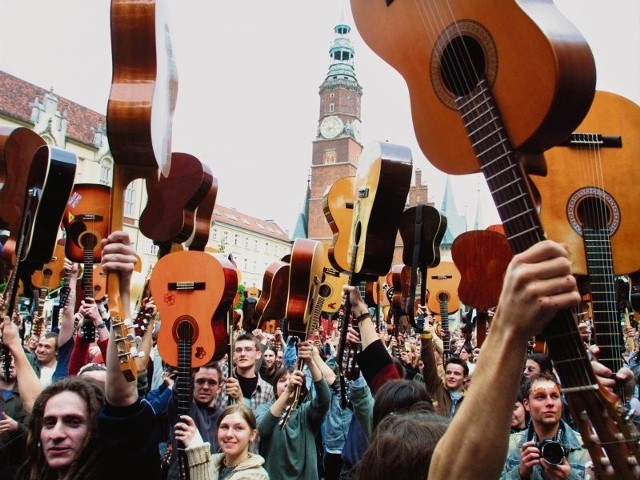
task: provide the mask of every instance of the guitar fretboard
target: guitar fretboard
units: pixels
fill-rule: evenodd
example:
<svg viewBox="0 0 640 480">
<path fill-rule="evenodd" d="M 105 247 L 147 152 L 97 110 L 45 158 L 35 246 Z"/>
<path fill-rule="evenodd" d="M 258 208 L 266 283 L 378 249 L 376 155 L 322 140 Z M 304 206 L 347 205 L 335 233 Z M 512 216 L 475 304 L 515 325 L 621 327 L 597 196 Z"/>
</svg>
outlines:
<svg viewBox="0 0 640 480">
<path fill-rule="evenodd" d="M 526 182 L 525 175 L 515 156 L 497 107 L 486 79 L 482 79 L 471 93 L 463 97 L 459 97 L 456 102 L 466 130 L 506 232 L 510 244 L 515 253 L 521 253 L 538 242 L 544 240 L 545 236 Z M 597 383 L 581 338 L 577 329 L 577 324 L 571 312 L 566 310 L 558 313 L 543 332 L 548 348 L 565 390 L 587 388 L 597 388 Z"/>
</svg>

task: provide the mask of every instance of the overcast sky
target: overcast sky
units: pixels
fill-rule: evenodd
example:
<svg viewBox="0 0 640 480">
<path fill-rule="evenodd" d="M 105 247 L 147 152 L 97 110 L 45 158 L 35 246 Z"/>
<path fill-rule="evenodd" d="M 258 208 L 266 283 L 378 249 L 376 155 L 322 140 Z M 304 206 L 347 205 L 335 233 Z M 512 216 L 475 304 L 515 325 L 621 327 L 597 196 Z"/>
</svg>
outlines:
<svg viewBox="0 0 640 480">
<path fill-rule="evenodd" d="M 178 102 L 173 124 L 173 150 L 191 153 L 210 165 L 219 182 L 218 202 L 263 219 L 273 219 L 284 228 L 291 230 L 300 211 L 311 160 L 311 142 L 315 137 L 319 112 L 318 88 L 328 71 L 330 46 L 334 38 L 333 28 L 345 10 L 345 21 L 353 27 L 351 38 L 356 51 L 355 66 L 357 77 L 364 90 L 362 113 L 364 141 L 384 140 L 409 146 L 413 150 L 414 166 L 423 170 L 423 181 L 430 186 L 430 198 L 439 208 L 444 190 L 444 175 L 431 166 L 418 148 L 411 121 L 407 88 L 401 76 L 373 53 L 359 37 L 345 0 L 235 0 L 228 2 L 209 0 L 172 0 L 168 2 L 169 20 L 179 77 Z M 0 0 L 0 69 L 46 89 L 52 86 L 57 94 L 104 114 L 111 84 L 111 61 L 108 0 Z M 593 49 L 598 71 L 598 88 L 624 95 L 640 105 L 640 4 L 639 0 L 556 0 L 556 5 L 581 31 Z M 474 219 L 478 188 L 487 207 L 485 218 L 498 220 L 481 176 L 452 177 L 459 213 L 468 213 L 471 226 Z"/>
</svg>

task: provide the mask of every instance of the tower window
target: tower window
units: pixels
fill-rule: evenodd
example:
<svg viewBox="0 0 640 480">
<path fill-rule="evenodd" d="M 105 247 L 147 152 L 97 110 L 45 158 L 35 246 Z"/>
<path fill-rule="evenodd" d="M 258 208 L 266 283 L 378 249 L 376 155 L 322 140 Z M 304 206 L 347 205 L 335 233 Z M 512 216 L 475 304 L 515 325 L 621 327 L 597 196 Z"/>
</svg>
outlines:
<svg viewBox="0 0 640 480">
<path fill-rule="evenodd" d="M 330 105 L 329 103 L 329 112 L 331 113 L 335 112 L 335 106 L 332 102 Z"/>
</svg>

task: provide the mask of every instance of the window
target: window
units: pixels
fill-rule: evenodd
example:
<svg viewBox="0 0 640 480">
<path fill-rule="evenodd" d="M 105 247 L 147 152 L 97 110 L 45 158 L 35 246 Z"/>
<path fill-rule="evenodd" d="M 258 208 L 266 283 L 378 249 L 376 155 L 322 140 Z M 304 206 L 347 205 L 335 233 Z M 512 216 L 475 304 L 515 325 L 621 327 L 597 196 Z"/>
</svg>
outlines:
<svg viewBox="0 0 640 480">
<path fill-rule="evenodd" d="M 259 243 L 257 239 L 254 242 L 254 250 L 257 251 L 258 251 L 258 247 Z"/>
<path fill-rule="evenodd" d="M 240 242 L 239 240 L 239 236 L 240 235 L 236 234 L 234 236 L 234 245 L 237 246 L 238 246 Z"/>
<path fill-rule="evenodd" d="M 217 229 L 213 228 L 215 229 L 212 229 L 212 240 L 217 240 L 218 234 L 218 233 Z"/>
<path fill-rule="evenodd" d="M 125 191 L 124 200 L 124 214 L 128 216 L 134 216 L 134 190 L 133 183 L 130 183 Z"/>
<path fill-rule="evenodd" d="M 335 106 L 332 102 L 329 106 L 329 111 L 330 113 L 334 113 L 335 111 Z"/>
<path fill-rule="evenodd" d="M 249 248 L 249 237 L 244 237 L 244 248 Z"/>
<path fill-rule="evenodd" d="M 224 233 L 223 231 L 223 235 L 222 242 L 223 244 L 227 244 L 228 242 L 228 233 L 226 230 Z"/>
<path fill-rule="evenodd" d="M 106 159 L 101 162 L 99 183 L 105 185 L 109 185 L 111 179 L 112 165 L 111 160 Z"/>
</svg>

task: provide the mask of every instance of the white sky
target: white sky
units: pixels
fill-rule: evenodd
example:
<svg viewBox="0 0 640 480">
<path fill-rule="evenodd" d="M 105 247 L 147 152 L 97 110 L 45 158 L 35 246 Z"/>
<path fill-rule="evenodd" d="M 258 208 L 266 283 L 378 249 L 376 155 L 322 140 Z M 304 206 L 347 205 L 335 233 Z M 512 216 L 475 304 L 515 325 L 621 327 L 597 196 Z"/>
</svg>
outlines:
<svg viewBox="0 0 640 480">
<path fill-rule="evenodd" d="M 444 175 L 429 164 L 417 146 L 411 120 L 407 88 L 401 76 L 379 58 L 360 40 L 345 0 L 234 0 L 227 2 L 211 0 L 169 0 L 169 20 L 179 76 L 178 103 L 173 123 L 173 150 L 191 153 L 210 165 L 219 182 L 218 202 L 263 219 L 273 219 L 284 228 L 292 230 L 304 196 L 319 113 L 318 87 L 324 79 L 330 62 L 328 50 L 334 38 L 333 27 L 340 21 L 343 4 L 347 23 L 353 27 L 351 38 L 356 51 L 355 68 L 359 82 L 363 86 L 362 113 L 364 141 L 384 140 L 409 146 L 413 150 L 414 166 L 423 170 L 423 181 L 430 186 L 430 198 L 439 208 L 444 190 Z M 0 0 L 0 69 L 46 89 L 105 114 L 111 80 L 111 61 L 108 0 Z M 593 50 L 598 70 L 598 89 L 615 92 L 640 104 L 640 2 L 636 0 L 556 0 L 556 5 L 582 32 Z M 498 219 L 481 175 L 452 177 L 459 213 L 468 213 L 471 228 L 475 215 L 477 192 L 481 188 L 486 220 Z"/>
</svg>

